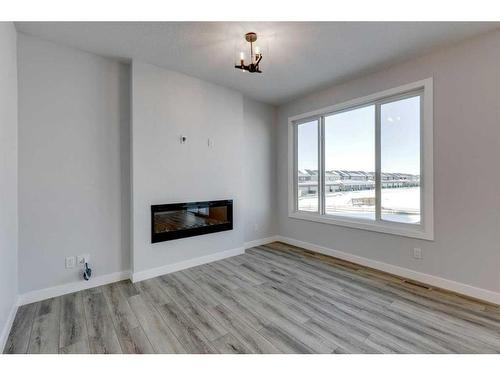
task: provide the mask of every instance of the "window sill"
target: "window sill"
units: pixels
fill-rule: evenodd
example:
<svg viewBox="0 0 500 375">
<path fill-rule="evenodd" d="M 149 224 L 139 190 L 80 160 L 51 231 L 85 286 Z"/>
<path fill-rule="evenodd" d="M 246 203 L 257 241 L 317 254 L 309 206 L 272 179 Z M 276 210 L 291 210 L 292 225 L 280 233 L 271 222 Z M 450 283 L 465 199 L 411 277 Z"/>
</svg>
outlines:
<svg viewBox="0 0 500 375">
<path fill-rule="evenodd" d="M 358 229 L 359 229 L 407 237 L 434 241 L 434 234 L 432 230 L 425 230 L 420 227 L 416 228 L 411 228 L 407 225 L 403 224 L 393 223 L 369 222 L 368 220 L 343 218 L 336 218 L 329 216 L 321 215 L 313 213 L 301 212 L 294 211 L 289 213 L 290 218 L 303 220 Z"/>
</svg>

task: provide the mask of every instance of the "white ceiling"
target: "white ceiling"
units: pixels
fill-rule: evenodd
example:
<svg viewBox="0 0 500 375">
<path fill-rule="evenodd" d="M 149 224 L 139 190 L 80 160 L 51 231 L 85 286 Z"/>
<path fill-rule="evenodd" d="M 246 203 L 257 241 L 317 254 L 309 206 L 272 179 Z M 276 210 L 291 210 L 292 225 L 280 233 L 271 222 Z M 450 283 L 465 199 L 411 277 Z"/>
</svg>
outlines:
<svg viewBox="0 0 500 375">
<path fill-rule="evenodd" d="M 374 71 L 472 36 L 500 27 L 500 23 L 427 22 L 261 22 L 59 22 L 20 22 L 15 24 L 19 31 L 105 56 L 129 60 L 136 59 L 151 63 L 235 89 L 253 98 L 272 104 L 280 104 L 311 91 Z M 234 61 L 244 43 L 243 34 L 249 31 L 257 32 L 259 39 L 257 43 L 263 49 L 262 74 L 244 73 L 233 68 Z"/>
</svg>

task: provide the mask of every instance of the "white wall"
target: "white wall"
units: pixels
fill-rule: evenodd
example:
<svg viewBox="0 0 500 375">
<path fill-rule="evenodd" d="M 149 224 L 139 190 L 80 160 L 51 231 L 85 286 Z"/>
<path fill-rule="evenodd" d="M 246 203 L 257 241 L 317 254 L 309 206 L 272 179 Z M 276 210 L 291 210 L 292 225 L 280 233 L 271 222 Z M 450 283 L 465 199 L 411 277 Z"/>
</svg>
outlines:
<svg viewBox="0 0 500 375">
<path fill-rule="evenodd" d="M 244 97 L 243 109 L 244 121 L 244 186 L 245 234 L 244 238 L 246 242 L 263 239 L 277 234 L 276 215 L 276 202 L 275 195 L 276 191 L 275 136 L 274 128 L 275 118 L 275 108 L 269 105 L 257 102 Z"/>
<path fill-rule="evenodd" d="M 280 107 L 278 125 L 278 188 L 277 192 L 280 235 L 436 276 L 500 293 L 500 203 L 498 163 L 500 153 L 500 32 L 494 32 L 406 63 L 307 96 Z M 288 117 L 425 78 L 434 77 L 434 165 L 435 238 L 432 242 L 287 218 L 287 121 Z M 423 260 L 415 260 L 409 255 L 413 247 L 422 247 Z"/>
<path fill-rule="evenodd" d="M 129 85 L 128 66 L 95 55 L 64 47 L 19 33 L 18 48 L 19 92 L 19 288 L 21 293 L 82 280 L 80 268 L 65 269 L 65 256 L 89 253 L 95 277 L 129 269 L 129 122 Z"/>
<path fill-rule="evenodd" d="M 243 247 L 244 242 L 243 191 L 243 130 L 243 98 L 240 93 L 181 74 L 150 65 L 134 61 L 132 68 L 132 151 L 133 273 L 174 264 L 224 251 Z M 234 230 L 152 244 L 151 243 L 150 208 L 152 204 L 213 200 L 234 199 Z M 181 144 L 179 140 L 180 135 L 187 136 L 187 143 Z M 214 148 L 209 148 L 207 144 L 208 137 L 214 141 Z"/>
<path fill-rule="evenodd" d="M 0 350 L 3 348 L 13 316 L 17 297 L 17 263 L 18 229 L 17 183 L 18 145 L 17 71 L 16 40 L 16 31 L 12 23 L 0 22 L 0 257 L 1 261 L 0 282 Z"/>
</svg>

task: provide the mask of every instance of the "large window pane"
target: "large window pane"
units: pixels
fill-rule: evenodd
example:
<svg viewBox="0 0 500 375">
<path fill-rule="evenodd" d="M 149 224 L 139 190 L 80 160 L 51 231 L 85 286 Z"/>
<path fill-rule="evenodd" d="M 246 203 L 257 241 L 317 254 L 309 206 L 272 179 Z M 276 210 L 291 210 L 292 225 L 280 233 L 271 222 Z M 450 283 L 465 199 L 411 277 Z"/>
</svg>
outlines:
<svg viewBox="0 0 500 375">
<path fill-rule="evenodd" d="M 325 117 L 324 141 L 325 153 L 325 212 L 330 215 L 334 215 L 375 220 L 375 105 L 369 106 L 335 114 Z"/>
<path fill-rule="evenodd" d="M 406 223 L 420 223 L 420 104 L 420 96 L 415 96 L 381 105 L 381 218 L 385 220 Z"/>
<path fill-rule="evenodd" d="M 318 120 L 297 125 L 297 180 L 298 210 L 303 211 L 318 212 L 319 203 L 318 192 L 318 132 Z"/>
</svg>

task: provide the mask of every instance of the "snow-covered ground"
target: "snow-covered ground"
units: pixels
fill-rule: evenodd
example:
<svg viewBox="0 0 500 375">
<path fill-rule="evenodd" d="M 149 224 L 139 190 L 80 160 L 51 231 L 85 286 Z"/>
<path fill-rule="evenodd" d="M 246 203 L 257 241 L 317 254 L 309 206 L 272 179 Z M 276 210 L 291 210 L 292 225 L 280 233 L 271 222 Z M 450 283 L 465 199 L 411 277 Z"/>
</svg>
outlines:
<svg viewBox="0 0 500 375">
<path fill-rule="evenodd" d="M 420 220 L 420 187 L 411 187 L 409 188 L 395 188 L 382 190 L 382 219 L 407 223 L 418 223 Z M 369 198 L 375 196 L 375 190 L 363 190 L 361 191 L 354 191 L 330 193 L 326 193 L 326 205 L 325 209 L 327 214 L 359 218 L 375 219 L 375 206 L 353 206 L 352 202 L 353 198 Z M 317 196 L 305 196 L 299 198 L 299 209 L 306 211 L 317 211 Z"/>
</svg>

